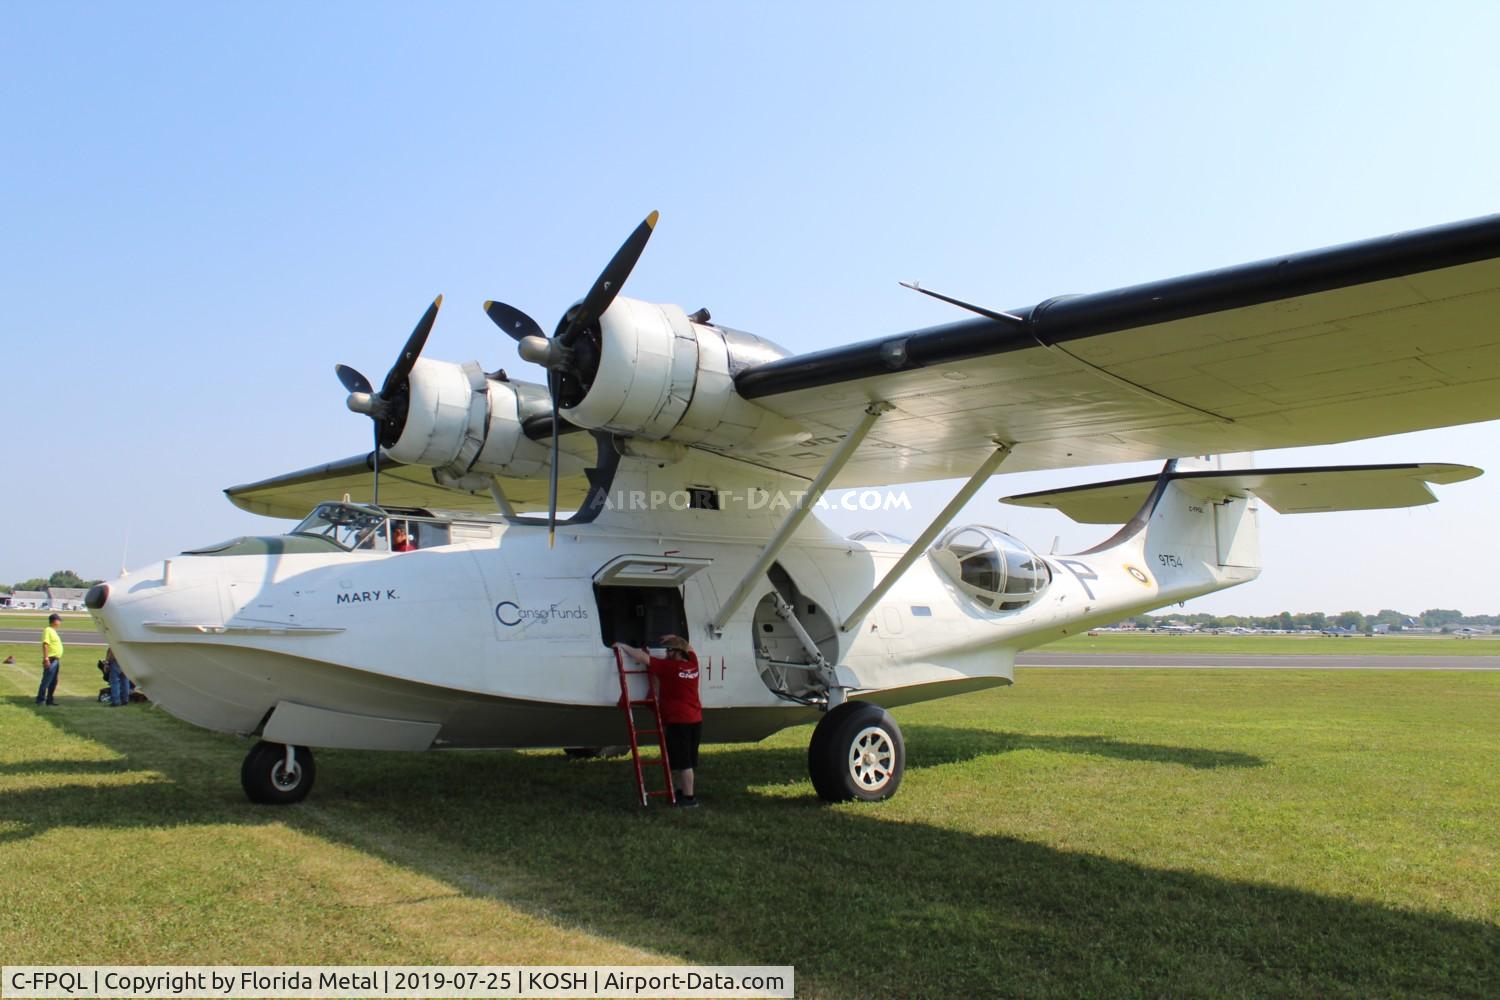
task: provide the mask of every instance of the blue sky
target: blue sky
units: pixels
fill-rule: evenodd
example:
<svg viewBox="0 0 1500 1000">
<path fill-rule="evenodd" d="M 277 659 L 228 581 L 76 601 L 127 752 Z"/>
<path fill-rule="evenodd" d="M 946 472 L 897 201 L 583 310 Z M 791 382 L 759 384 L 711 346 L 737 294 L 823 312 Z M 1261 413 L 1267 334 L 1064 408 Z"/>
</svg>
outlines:
<svg viewBox="0 0 1500 1000">
<path fill-rule="evenodd" d="M 654 207 L 663 219 L 628 293 L 694 308 L 802 351 L 948 320 L 953 313 L 896 285 L 907 278 L 1003 308 L 1497 211 L 1500 8 L 1484 4 L 1131 5 L 495 5 L 7 4 L 0 8 L 0 284 L 6 433 L 0 440 L 1 581 L 71 567 L 88 576 L 114 574 L 128 533 L 131 565 L 231 535 L 283 527 L 231 508 L 220 489 L 363 450 L 369 425 L 344 409 L 334 363 L 382 373 L 433 294 L 447 299 L 427 353 L 528 372 L 479 308 L 490 297 L 551 317 L 579 295 L 629 229 Z M 1493 613 L 1500 455 L 1494 424 L 1291 455 L 1262 454 L 1260 461 L 1460 460 L 1496 470 L 1420 511 L 1264 519 L 1267 571 L 1259 583 L 1196 603 L 1206 611 L 1456 606 Z M 1075 471 L 1005 478 L 983 491 L 961 520 L 1000 523 L 1042 547 L 1088 545 L 1098 534 L 1054 516 L 997 509 L 996 495 L 1092 478 Z M 912 489 L 917 512 L 889 526 L 914 531 L 953 486 Z"/>
</svg>

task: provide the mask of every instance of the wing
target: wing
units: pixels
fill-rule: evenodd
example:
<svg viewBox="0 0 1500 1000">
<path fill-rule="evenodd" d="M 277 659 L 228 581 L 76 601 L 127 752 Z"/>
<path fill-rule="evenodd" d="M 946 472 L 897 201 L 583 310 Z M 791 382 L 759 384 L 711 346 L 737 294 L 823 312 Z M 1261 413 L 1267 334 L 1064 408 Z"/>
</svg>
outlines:
<svg viewBox="0 0 1500 1000">
<path fill-rule="evenodd" d="M 234 505 L 253 513 L 286 518 L 302 518 L 320 502 L 347 495 L 354 501 L 369 502 L 373 499 L 370 454 L 366 454 L 224 490 Z M 381 460 L 381 503 L 386 506 L 494 512 L 497 504 L 488 490 L 469 491 L 438 483 L 431 468 L 398 463 L 386 457 Z M 519 510 L 546 509 L 548 486 L 546 479 L 501 479 L 506 497 Z M 559 480 L 559 506 L 568 510 L 582 503 L 588 486 L 584 476 L 571 476 Z"/>
<path fill-rule="evenodd" d="M 1213 502 L 1253 494 L 1282 514 L 1396 508 L 1430 504 L 1437 500 L 1427 484 L 1447 484 L 1474 478 L 1482 473 L 1474 467 L 1449 464 L 1393 464 L 1382 465 L 1230 471 L 1212 470 L 1172 473 L 1171 477 L 1191 494 Z M 1154 475 L 1004 497 L 1001 502 L 1017 506 L 1056 509 L 1079 523 L 1108 524 L 1125 523 L 1138 512 L 1161 477 Z"/>
<path fill-rule="evenodd" d="M 871 401 L 891 403 L 834 485 L 854 486 L 968 476 L 1000 440 L 1013 445 L 1005 472 L 1315 445 L 1500 418 L 1500 219 L 1499 215 L 1119 290 L 1049 300 L 1004 316 L 983 317 L 753 366 L 736 376 L 740 394 L 805 426 L 815 436 L 806 447 L 756 461 L 797 475 L 814 476 Z"/>
</svg>

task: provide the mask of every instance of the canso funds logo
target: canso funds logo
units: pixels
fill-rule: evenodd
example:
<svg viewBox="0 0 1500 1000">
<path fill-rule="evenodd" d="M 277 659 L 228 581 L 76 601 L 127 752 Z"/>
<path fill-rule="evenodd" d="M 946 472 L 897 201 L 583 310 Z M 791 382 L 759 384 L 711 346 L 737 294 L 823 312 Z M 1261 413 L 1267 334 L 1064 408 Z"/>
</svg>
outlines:
<svg viewBox="0 0 1500 1000">
<path fill-rule="evenodd" d="M 496 605 L 495 612 L 496 619 L 504 626 L 513 627 L 529 622 L 540 623 L 568 619 L 585 620 L 589 618 L 589 611 L 581 605 L 573 607 L 564 607 L 555 603 L 545 607 L 534 608 L 520 606 L 514 602 L 506 601 Z"/>
</svg>

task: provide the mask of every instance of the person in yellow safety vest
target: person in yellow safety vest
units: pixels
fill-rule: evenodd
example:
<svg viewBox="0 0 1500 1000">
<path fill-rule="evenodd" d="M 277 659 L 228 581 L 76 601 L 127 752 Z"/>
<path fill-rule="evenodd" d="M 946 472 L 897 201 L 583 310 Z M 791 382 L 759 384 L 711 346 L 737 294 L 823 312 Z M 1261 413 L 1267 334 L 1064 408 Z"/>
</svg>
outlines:
<svg viewBox="0 0 1500 1000">
<path fill-rule="evenodd" d="M 64 647 L 56 628 L 62 621 L 60 614 L 53 613 L 49 617 L 47 626 L 44 630 L 42 638 L 43 668 L 41 681 L 36 698 L 36 704 L 57 705 L 55 695 Z"/>
</svg>

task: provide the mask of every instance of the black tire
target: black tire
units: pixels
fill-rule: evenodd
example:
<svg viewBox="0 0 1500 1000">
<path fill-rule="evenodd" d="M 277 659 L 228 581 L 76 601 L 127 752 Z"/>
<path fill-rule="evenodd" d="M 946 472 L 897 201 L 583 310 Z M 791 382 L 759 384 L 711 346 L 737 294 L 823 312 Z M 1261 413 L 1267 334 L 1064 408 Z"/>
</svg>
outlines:
<svg viewBox="0 0 1500 1000">
<path fill-rule="evenodd" d="M 862 701 L 848 701 L 828 712 L 816 727 L 809 746 L 808 769 L 817 795 L 827 802 L 878 801 L 891 797 L 898 790 L 904 771 L 904 739 L 899 727 L 891 715 L 879 706 Z"/>
<path fill-rule="evenodd" d="M 308 795 L 315 779 L 316 771 L 312 753 L 307 747 L 294 747 L 294 773 L 289 776 L 286 772 L 286 745 L 260 741 L 248 752 L 242 765 L 241 778 L 244 791 L 250 800 L 259 804 L 284 805 L 299 802 Z"/>
</svg>

